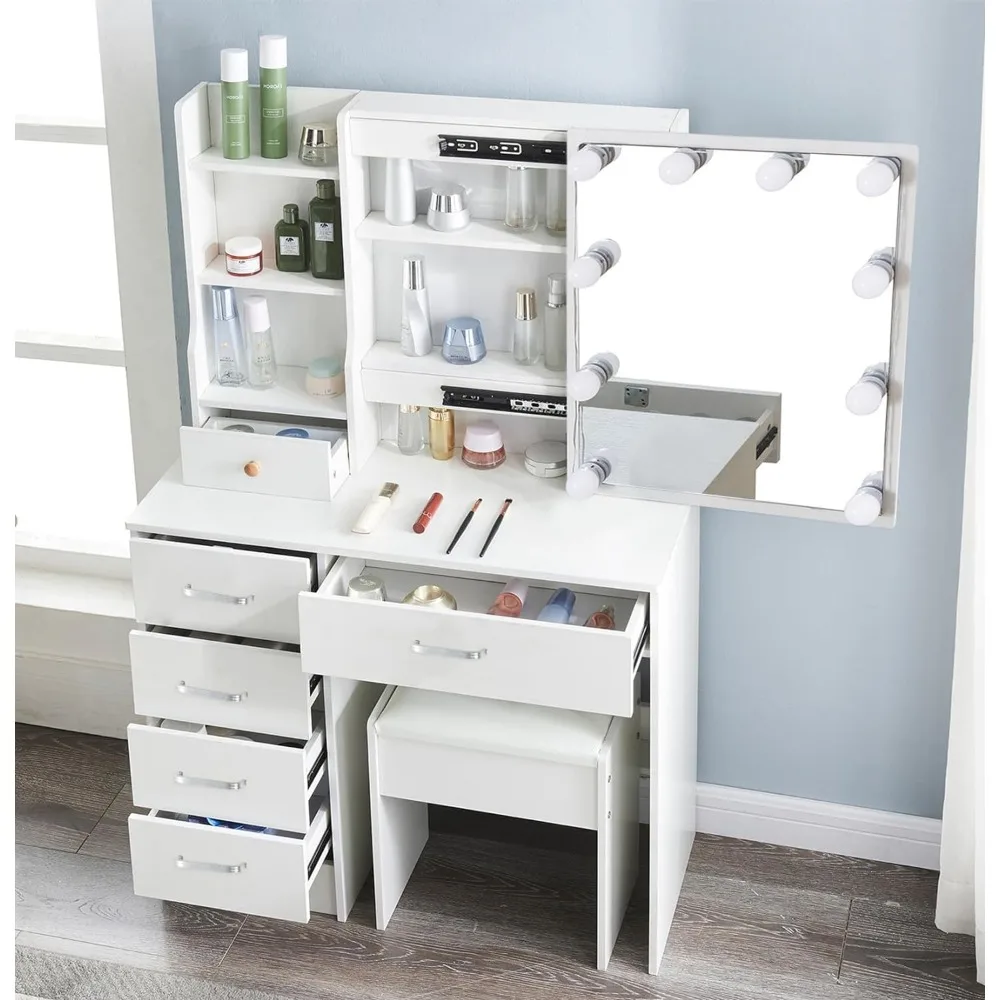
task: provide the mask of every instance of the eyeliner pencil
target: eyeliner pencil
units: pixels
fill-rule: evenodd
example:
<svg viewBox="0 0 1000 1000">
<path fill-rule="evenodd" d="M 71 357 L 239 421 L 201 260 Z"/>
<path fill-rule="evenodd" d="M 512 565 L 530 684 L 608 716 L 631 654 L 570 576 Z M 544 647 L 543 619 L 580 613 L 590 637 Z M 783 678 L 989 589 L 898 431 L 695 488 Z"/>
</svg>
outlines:
<svg viewBox="0 0 1000 1000">
<path fill-rule="evenodd" d="M 485 542 L 479 554 L 479 558 L 483 557 L 497 532 L 509 507 L 513 502 L 512 498 L 506 498 L 497 517 L 492 526 Z"/>
<path fill-rule="evenodd" d="M 482 502 L 482 498 L 478 498 L 474 503 L 463 520 L 457 532 L 446 550 L 446 554 L 450 554 L 457 543 L 468 526 Z"/>
</svg>

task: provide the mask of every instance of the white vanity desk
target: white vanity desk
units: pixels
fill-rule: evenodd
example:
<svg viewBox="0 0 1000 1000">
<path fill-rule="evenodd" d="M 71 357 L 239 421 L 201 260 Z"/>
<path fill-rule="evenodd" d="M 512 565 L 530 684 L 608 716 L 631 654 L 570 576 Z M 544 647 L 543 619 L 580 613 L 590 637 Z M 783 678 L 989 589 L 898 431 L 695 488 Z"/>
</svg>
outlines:
<svg viewBox="0 0 1000 1000">
<path fill-rule="evenodd" d="M 515 454 L 499 469 L 475 474 L 455 460 L 445 463 L 423 456 L 406 458 L 384 444 L 330 503 L 185 487 L 175 466 L 146 497 L 128 522 L 139 546 L 147 535 L 166 536 L 174 561 L 148 578 L 136 570 L 137 618 L 152 604 L 164 621 L 162 589 L 199 570 L 187 558 L 186 540 L 316 555 L 321 572 L 332 560 L 355 558 L 402 570 L 486 577 L 500 583 L 513 576 L 553 586 L 567 585 L 598 593 L 633 592 L 649 605 L 650 700 L 650 972 L 658 968 L 692 841 L 694 817 L 698 612 L 698 509 L 598 497 L 585 504 L 568 499 L 561 480 L 543 480 L 527 475 Z M 336 632 L 324 631 L 324 600 L 304 588 L 298 601 L 302 670 L 325 676 L 325 726 L 330 779 L 334 906 L 311 902 L 345 920 L 372 865 L 364 724 L 383 687 L 357 678 L 396 684 L 409 671 L 427 687 L 448 690 L 441 674 L 411 655 L 402 641 L 398 661 L 373 658 L 371 644 L 380 638 L 366 627 L 354 632 L 338 617 Z M 474 681 L 452 687 L 462 693 L 607 713 L 620 711 L 623 689 L 631 690 L 632 657 L 609 656 L 605 671 L 600 660 L 578 663 L 579 641 L 626 640 L 621 632 L 600 634 L 568 626 L 538 625 L 534 631 L 547 630 L 546 642 L 502 648 L 478 663 L 452 663 Z M 366 537 L 349 531 L 358 513 L 386 479 L 400 484 L 400 492 L 375 533 Z M 149 894 L 238 909 L 237 900 L 186 893 L 181 872 L 177 880 Z M 468 506 L 471 492 L 484 498 L 481 510 L 450 557 L 443 552 Z M 446 498 L 426 533 L 415 535 L 410 526 L 434 489 Z M 515 500 L 485 557 L 477 554 L 503 498 Z M 532 624 L 479 616 L 494 635 Z M 285 912 L 266 896 L 255 901 L 261 912 L 307 920 L 308 914 Z M 142 863 L 141 836 L 132 825 L 133 863 Z M 150 889 L 136 869 L 137 892 Z M 379 612 L 389 605 L 365 605 L 358 610 Z M 232 627 L 222 620 L 214 631 L 228 633 Z M 206 602 L 209 615 L 225 606 Z M 452 613 L 415 612 L 436 618 Z M 171 859 L 183 850 L 166 847 Z"/>
</svg>

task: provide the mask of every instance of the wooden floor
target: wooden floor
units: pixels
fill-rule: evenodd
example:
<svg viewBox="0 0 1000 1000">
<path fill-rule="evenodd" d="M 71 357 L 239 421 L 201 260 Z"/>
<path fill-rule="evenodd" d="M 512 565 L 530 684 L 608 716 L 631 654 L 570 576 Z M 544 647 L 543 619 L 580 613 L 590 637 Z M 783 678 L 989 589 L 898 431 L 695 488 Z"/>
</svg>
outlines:
<svg viewBox="0 0 1000 1000">
<path fill-rule="evenodd" d="M 698 836 L 659 978 L 646 975 L 647 915 L 643 873 L 607 974 L 596 972 L 595 963 L 596 879 L 593 834 L 440 810 L 433 813 L 433 833 L 388 930 L 376 932 L 370 883 L 346 924 L 320 914 L 301 925 L 139 898 L 132 895 L 126 822 L 131 806 L 126 748 L 120 741 L 18 725 L 16 740 L 16 941 L 19 946 L 187 975 L 306 1000 L 391 1000 L 429 996 L 443 1000 L 569 1000 L 580 997 L 689 1000 L 943 1000 L 980 997 L 971 938 L 940 934 L 932 925 L 937 875 L 931 872 L 708 836 Z"/>
</svg>

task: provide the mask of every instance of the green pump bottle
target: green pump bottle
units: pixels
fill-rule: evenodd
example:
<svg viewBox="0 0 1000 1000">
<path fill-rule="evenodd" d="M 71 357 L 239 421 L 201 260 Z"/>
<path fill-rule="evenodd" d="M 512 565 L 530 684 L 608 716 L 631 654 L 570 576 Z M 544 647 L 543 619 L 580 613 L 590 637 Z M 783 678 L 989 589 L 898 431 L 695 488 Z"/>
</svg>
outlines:
<svg viewBox="0 0 1000 1000">
<path fill-rule="evenodd" d="M 319 179 L 317 183 L 317 194 L 309 203 L 310 249 L 310 269 L 313 276 L 317 278 L 344 280 L 344 262 L 340 200 L 336 193 L 336 182 L 332 179 Z"/>
</svg>

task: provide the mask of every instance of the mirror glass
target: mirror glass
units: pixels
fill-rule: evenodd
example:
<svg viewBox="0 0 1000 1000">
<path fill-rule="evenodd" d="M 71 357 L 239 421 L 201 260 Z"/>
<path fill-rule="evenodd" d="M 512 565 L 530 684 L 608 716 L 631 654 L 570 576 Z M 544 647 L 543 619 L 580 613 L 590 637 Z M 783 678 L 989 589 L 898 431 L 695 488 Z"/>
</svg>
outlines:
<svg viewBox="0 0 1000 1000">
<path fill-rule="evenodd" d="M 616 377 L 581 408 L 577 430 L 581 461 L 600 451 L 612 459 L 608 484 L 745 498 L 840 511 L 867 475 L 884 467 L 887 401 L 859 392 L 860 408 L 876 403 L 874 411 L 860 416 L 849 411 L 845 396 L 869 366 L 889 365 L 893 285 L 872 298 L 860 298 L 851 285 L 872 254 L 895 247 L 900 183 L 895 180 L 882 196 L 864 196 L 856 180 L 873 156 L 810 153 L 804 167 L 779 190 L 764 190 L 756 176 L 771 152 L 719 148 L 686 182 L 671 184 L 661 179 L 660 167 L 677 147 L 620 146 L 620 155 L 594 178 L 576 183 L 575 254 L 611 237 L 621 248 L 620 260 L 593 285 L 576 292 L 578 362 L 612 351 L 621 363 Z"/>
</svg>

